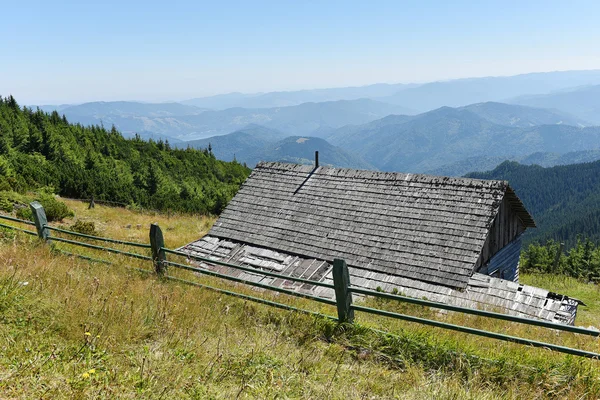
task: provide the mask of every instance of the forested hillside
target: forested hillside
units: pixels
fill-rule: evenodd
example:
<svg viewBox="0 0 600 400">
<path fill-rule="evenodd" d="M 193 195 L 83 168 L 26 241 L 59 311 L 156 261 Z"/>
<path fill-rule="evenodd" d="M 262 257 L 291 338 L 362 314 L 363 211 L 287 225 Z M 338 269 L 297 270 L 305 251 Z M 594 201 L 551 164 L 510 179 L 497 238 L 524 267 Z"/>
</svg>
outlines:
<svg viewBox="0 0 600 400">
<path fill-rule="evenodd" d="M 497 165 L 499 156 L 502 160 L 521 158 L 540 152 L 562 154 L 600 148 L 600 127 L 593 126 L 585 127 L 565 125 L 560 122 L 568 117 L 551 111 L 493 103 L 487 103 L 458 108 L 444 107 L 415 116 L 390 116 L 358 126 L 343 126 L 325 138 L 331 143 L 359 156 L 382 171 L 394 171 L 424 173 L 439 171 L 451 175 L 462 175 L 468 171 L 481 170 L 476 166 L 490 167 L 489 158 L 496 158 L 492 165 Z M 531 125 L 539 122 L 552 123 L 547 125 Z"/>
<path fill-rule="evenodd" d="M 237 162 L 225 162 L 217 160 L 208 150 L 174 149 L 166 142 L 143 141 L 139 138 L 125 139 L 114 127 L 110 130 L 100 126 L 85 127 L 79 124 L 71 124 L 55 111 L 51 113 L 19 107 L 14 97 L 0 98 L 0 190 L 12 190 L 21 192 L 51 185 L 60 194 L 67 197 L 104 199 L 155 208 L 205 213 L 217 213 L 221 211 L 251 171 Z"/>
<path fill-rule="evenodd" d="M 177 144 L 178 148 L 184 145 L 199 149 L 205 149 L 211 147 L 212 151 L 218 159 L 228 161 L 236 159 L 240 162 L 248 162 L 247 156 L 256 152 L 269 145 L 287 137 L 283 132 L 254 124 L 250 124 L 244 128 L 225 135 L 213 136 L 208 138 L 191 141 L 181 144 Z M 247 163 L 252 167 L 251 163 Z"/>
<path fill-rule="evenodd" d="M 371 170 L 375 168 L 359 157 L 340 148 L 332 145 L 325 140 L 320 138 L 307 136 L 305 137 L 295 136 L 291 136 L 266 146 L 252 153 L 248 154 L 245 160 L 249 166 L 253 167 L 260 161 L 276 161 L 309 165 L 314 164 L 315 151 L 319 151 L 320 165 L 343 168 L 364 169 Z"/>
<path fill-rule="evenodd" d="M 228 161 L 236 160 L 252 168 L 260 161 L 279 161 L 303 164 L 314 164 L 314 152 L 319 151 L 321 155 L 321 164 L 341 168 L 376 169 L 361 158 L 338 147 L 332 145 L 322 138 L 307 136 L 289 136 L 280 131 L 253 124 L 243 129 L 224 135 L 187 142 L 188 146 L 199 149 L 211 148 L 213 153 L 218 159 Z"/>
<path fill-rule="evenodd" d="M 492 171 L 480 173 L 473 173 L 466 175 L 474 178 L 507 180 L 514 189 L 534 218 L 538 227 L 527 233 L 527 242 L 539 241 L 543 243 L 549 239 L 565 242 L 567 249 L 576 244 L 578 235 L 596 242 L 600 241 L 600 160 L 596 162 L 568 165 L 545 168 L 535 165 L 528 166 L 513 162 L 504 162 Z"/>
</svg>

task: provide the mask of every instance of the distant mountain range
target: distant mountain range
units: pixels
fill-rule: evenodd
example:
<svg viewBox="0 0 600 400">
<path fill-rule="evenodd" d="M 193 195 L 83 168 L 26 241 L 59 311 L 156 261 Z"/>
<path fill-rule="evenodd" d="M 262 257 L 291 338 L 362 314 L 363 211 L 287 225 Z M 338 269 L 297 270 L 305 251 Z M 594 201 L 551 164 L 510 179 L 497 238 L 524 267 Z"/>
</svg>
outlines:
<svg viewBox="0 0 600 400">
<path fill-rule="evenodd" d="M 346 168 L 363 169 L 374 169 L 374 167 L 366 162 L 361 158 L 329 143 L 325 139 L 307 136 L 295 136 L 287 137 L 283 132 L 256 125 L 250 125 L 244 129 L 225 135 L 187 142 L 187 145 L 199 149 L 210 147 L 217 158 L 226 161 L 231 161 L 235 160 L 253 167 L 260 161 L 277 161 L 304 164 L 314 164 L 315 150 L 320 152 L 320 164 Z"/>
<path fill-rule="evenodd" d="M 459 109 L 469 111 L 495 124 L 508 126 L 525 128 L 542 125 L 569 125 L 583 127 L 593 125 L 585 120 L 574 116 L 568 113 L 563 111 L 540 108 L 522 106 L 495 102 L 484 102 L 461 107 Z"/>
<path fill-rule="evenodd" d="M 409 115 L 432 110 L 443 106 L 458 107 L 470 104 L 491 101 L 502 101 L 519 96 L 534 94 L 543 94 L 583 85 L 600 84 L 600 70 L 591 70 L 587 71 L 564 71 L 522 74 L 517 76 L 472 78 L 433 82 L 422 84 L 378 84 L 356 87 L 335 88 L 250 94 L 234 93 L 198 98 L 182 101 L 183 104 L 218 110 L 237 107 L 250 108 L 265 108 L 291 106 L 307 102 L 318 102 L 367 98 L 402 106 L 411 111 Z"/>
<path fill-rule="evenodd" d="M 368 99 L 359 99 L 314 103 L 305 103 L 295 106 L 257 109 L 237 108 L 215 111 L 177 103 L 151 104 L 126 102 L 106 103 L 90 103 L 74 106 L 59 106 L 55 108 L 72 122 L 78 122 L 86 125 L 95 124 L 114 125 L 127 136 L 137 133 L 144 137 L 160 137 L 170 140 L 186 141 L 227 134 L 245 127 L 250 124 L 259 124 L 263 126 L 284 131 L 289 135 L 310 135 L 318 132 L 318 136 L 348 124 L 362 124 L 392 114 L 398 114 L 410 112 L 405 108 Z M 52 111 L 52 106 L 44 106 L 45 111 Z"/>
<path fill-rule="evenodd" d="M 199 149 L 205 149 L 210 146 L 214 155 L 218 159 L 226 161 L 232 161 L 235 159 L 241 162 L 246 162 L 251 167 L 253 167 L 250 156 L 264 148 L 287 137 L 283 132 L 258 125 L 251 124 L 244 128 L 228 134 L 202 139 L 187 142 L 186 145 Z"/>
<path fill-rule="evenodd" d="M 71 118 L 76 117 L 100 118 L 105 115 L 107 118 L 114 117 L 130 117 L 134 118 L 145 117 L 155 118 L 156 117 L 167 117 L 199 114 L 207 110 L 193 106 L 176 103 L 147 103 L 124 101 L 104 102 L 100 101 L 81 104 L 80 105 L 40 106 L 41 110 L 48 111 L 56 110 Z"/>
<path fill-rule="evenodd" d="M 445 106 L 458 107 L 470 104 L 491 101 L 507 102 L 507 99 L 533 94 L 547 94 L 553 92 L 583 85 L 600 84 L 600 70 L 591 70 L 589 71 L 571 71 L 540 73 L 534 73 L 505 77 L 494 77 L 461 79 L 442 82 L 435 82 L 424 84 L 414 88 L 408 88 L 390 96 L 378 98 L 377 100 L 398 105 L 423 112 Z"/>
<path fill-rule="evenodd" d="M 422 84 L 377 84 L 365 86 L 251 94 L 233 93 L 187 100 L 179 103 L 99 102 L 76 105 L 40 106 L 47 111 L 57 110 L 75 123 L 114 125 L 127 135 L 137 133 L 143 136 L 166 137 L 189 140 L 229 133 L 254 123 L 285 131 L 291 135 L 308 135 L 324 137 L 325 132 L 345 125 L 365 123 L 392 114 L 413 115 L 445 106 L 456 107 L 493 101 L 556 109 L 573 115 L 584 121 L 599 124 L 597 88 L 581 87 L 587 85 L 600 85 L 600 70 L 522 74 L 515 76 L 460 79 Z M 275 116 L 282 111 L 283 116 Z"/>
<path fill-rule="evenodd" d="M 277 161 L 302 164 L 314 164 L 315 160 L 315 151 L 319 151 L 319 155 L 320 165 L 333 166 L 342 168 L 365 169 L 374 169 L 374 167 L 357 156 L 347 152 L 340 148 L 330 144 L 324 139 L 313 137 L 305 137 L 295 136 L 286 138 L 270 145 L 250 155 L 249 165 L 253 166 L 261 160 L 270 161 Z"/>
<path fill-rule="evenodd" d="M 249 108 L 263 108 L 284 107 L 297 105 L 309 102 L 322 102 L 344 100 L 353 100 L 367 98 L 373 99 L 383 97 L 390 96 L 403 90 L 420 86 L 417 84 L 375 84 L 358 87 L 349 87 L 277 92 L 249 94 L 237 93 L 232 93 L 206 97 L 196 98 L 183 101 L 181 103 L 194 106 L 219 110 L 238 107 Z"/>
<path fill-rule="evenodd" d="M 93 124 L 114 125 L 126 136 L 139 135 L 143 138 L 164 139 L 177 146 L 205 147 L 210 142 L 218 158 L 244 160 L 251 165 L 259 157 L 302 159 L 301 153 L 309 146 L 284 146 L 279 148 L 293 149 L 298 154 L 281 154 L 268 147 L 289 137 L 310 139 L 305 143 L 332 146 L 337 153 L 343 151 L 345 155 L 331 156 L 337 160 L 346 159 L 343 164 L 406 172 L 431 172 L 449 175 L 461 175 L 469 171 L 488 169 L 505 159 L 549 165 L 595 160 L 598 156 L 598 129 L 592 126 L 600 123 L 600 70 L 525 74 L 509 77 L 473 78 L 423 84 L 380 84 L 358 87 L 250 94 L 235 93 L 194 99 L 179 103 L 98 102 L 77 105 L 41 106 L 46 111 L 57 110 L 71 121 L 86 125 Z"/>
<path fill-rule="evenodd" d="M 586 122 L 565 113 L 523 106 L 489 102 L 455 108 L 445 107 L 415 116 L 401 115 L 392 115 L 360 125 L 349 125 L 325 134 L 327 141 L 306 135 L 289 138 L 286 132 L 253 124 L 229 134 L 188 142 L 191 147 L 200 148 L 211 146 L 216 157 L 228 161 L 235 159 L 252 167 L 260 160 L 271 161 L 312 159 L 314 148 L 309 155 L 305 150 L 318 144 L 328 151 L 321 158 L 331 165 L 394 171 L 421 172 L 454 176 L 477 170 L 490 170 L 506 159 L 550 165 L 597 160 L 600 156 L 600 150 L 587 150 L 600 147 L 600 128 L 584 126 Z M 294 142 L 305 137 L 309 146 Z"/>
<path fill-rule="evenodd" d="M 517 162 L 523 165 L 538 165 L 542 167 L 549 167 L 581 163 L 592 162 L 600 159 L 600 149 L 568 152 L 563 154 L 552 152 L 538 152 L 522 156 L 479 156 L 467 158 L 444 166 L 425 171 L 427 174 L 445 176 L 460 176 L 475 171 L 487 171 L 493 169 L 504 161 L 510 161 Z"/>
<path fill-rule="evenodd" d="M 569 90 L 564 90 L 548 94 L 522 96 L 509 101 L 516 104 L 560 110 L 567 112 L 591 123 L 600 125 L 600 85 L 591 85 L 580 87 Z"/>
<path fill-rule="evenodd" d="M 401 117 L 388 117 L 358 126 L 340 128 L 326 138 L 332 143 L 360 156 L 379 169 L 389 171 L 426 172 L 459 162 L 480 157 L 502 159 L 524 156 L 539 152 L 565 153 L 600 148 L 600 127 L 581 127 L 581 122 L 575 118 L 545 110 L 539 110 L 493 103 L 456 108 L 445 107 L 415 116 Z M 566 118 L 579 126 L 562 125 Z M 547 125 L 534 125 L 534 123 L 544 123 Z M 464 173 L 474 169 L 468 168 Z"/>
</svg>

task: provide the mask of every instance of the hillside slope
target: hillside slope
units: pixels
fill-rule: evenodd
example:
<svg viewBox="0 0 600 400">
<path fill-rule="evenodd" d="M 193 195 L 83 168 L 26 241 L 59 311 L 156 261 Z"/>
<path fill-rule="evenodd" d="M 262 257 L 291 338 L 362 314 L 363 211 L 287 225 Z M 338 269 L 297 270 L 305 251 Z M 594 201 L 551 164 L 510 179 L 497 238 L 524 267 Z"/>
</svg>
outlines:
<svg viewBox="0 0 600 400">
<path fill-rule="evenodd" d="M 485 102 L 468 105 L 460 108 L 467 110 L 495 124 L 509 126 L 525 128 L 542 125 L 570 125 L 579 127 L 583 127 L 590 124 L 583 120 L 565 112 L 544 108 L 529 107 L 520 105 L 492 102 Z"/>
<path fill-rule="evenodd" d="M 427 174 L 449 176 L 461 176 L 475 171 L 482 172 L 495 169 L 498 165 L 505 161 L 515 161 L 521 164 L 527 165 L 531 165 L 535 164 L 544 167 L 592 162 L 600 160 L 600 149 L 574 151 L 561 154 L 556 152 L 544 152 L 542 151 L 520 156 L 476 156 L 457 161 L 431 170 L 425 171 Z"/>
<path fill-rule="evenodd" d="M 522 96 L 510 100 L 512 103 L 537 107 L 550 108 L 570 113 L 578 117 L 596 124 L 600 124 L 600 85 L 590 85 L 568 90 L 558 91 L 554 93 L 537 95 Z"/>
<path fill-rule="evenodd" d="M 509 98 L 536 93 L 546 93 L 582 85 L 600 84 L 600 70 L 589 70 L 587 71 L 563 71 L 540 73 L 532 73 L 513 76 L 472 78 L 427 83 L 414 88 L 410 88 L 400 91 L 394 95 L 380 98 L 381 101 L 412 108 L 423 112 L 435 109 L 443 106 L 458 107 L 470 104 L 491 101 L 504 101 Z"/>
<path fill-rule="evenodd" d="M 193 399 L 274 398 L 350 400 L 402 398 L 407 399 L 477 399 L 481 398 L 546 399 L 550 391 L 567 400 L 599 396 L 597 360 L 578 360 L 552 352 L 455 333 L 411 323 L 357 313 L 359 325 L 339 325 L 320 318 L 258 304 L 200 288 L 140 273 L 129 267 L 151 269 L 149 262 L 88 250 L 86 254 L 112 262 L 111 266 L 56 254 L 50 247 L 0 228 L 0 296 L 1 317 L 0 344 L 4 350 L 0 355 L 0 396 L 4 398 L 86 399 L 91 398 L 189 398 Z M 168 215 L 151 215 L 100 206 L 88 211 L 86 203 L 67 201 L 79 220 L 95 223 L 106 237 L 147 243 L 148 225 L 157 221 L 163 229 L 167 246 L 172 248 L 196 239 L 208 230 L 211 219 Z M 365 299 L 366 304 L 398 312 L 548 341 L 598 351 L 594 339 L 537 328 L 449 313 L 442 315 L 410 305 Z M 600 324 L 600 303 L 595 286 L 562 277 L 523 276 L 541 286 L 582 299 L 589 307 L 580 307 L 578 318 L 584 326 Z M 323 313 L 335 315 L 335 308 L 318 303 L 252 289 L 170 269 L 169 275 L 191 281 Z M 391 330 L 396 335 L 384 335 L 368 328 Z M 132 224 L 140 229 L 123 228 Z"/>
<path fill-rule="evenodd" d="M 337 130 L 328 137 L 331 143 L 339 146 L 360 156 L 377 168 L 385 171 L 420 172 L 435 170 L 450 164 L 467 160 L 481 158 L 510 159 L 539 152 L 545 152 L 562 154 L 566 153 L 600 148 L 600 127 L 589 127 L 583 128 L 559 124 L 524 127 L 501 125 L 490 121 L 490 111 L 480 112 L 485 118 L 466 108 L 444 107 L 412 117 L 386 118 L 355 127 L 344 127 Z M 494 120 L 506 118 L 506 113 L 494 112 Z"/>
<path fill-rule="evenodd" d="M 511 162 L 504 162 L 492 171 L 468 174 L 469 177 L 485 179 L 507 179 L 534 218 L 538 227 L 527 234 L 527 241 L 544 241 L 551 239 L 565 242 L 568 247 L 572 246 L 580 234 L 595 241 L 600 241 L 600 161 L 587 163 L 544 168 L 536 165 L 529 166 Z"/>
<path fill-rule="evenodd" d="M 403 113 L 408 111 L 402 107 L 367 99 L 322 102 L 318 103 L 313 102 L 285 107 L 257 108 L 230 108 L 223 110 L 207 110 L 188 105 L 174 104 L 154 104 L 119 102 L 98 102 L 60 108 L 60 115 L 64 114 L 70 121 L 88 125 L 115 126 L 126 135 L 142 134 L 147 137 L 160 137 L 172 140 L 188 141 L 227 134 L 243 128 L 250 124 L 257 124 L 273 129 L 281 130 L 291 135 L 307 135 L 322 132 L 328 132 L 336 128 L 349 124 L 362 124 L 395 113 Z"/>
<path fill-rule="evenodd" d="M 314 164 L 315 151 L 319 151 L 320 165 L 332 166 L 342 168 L 365 169 L 374 169 L 374 167 L 360 158 L 338 147 L 332 145 L 323 139 L 308 136 L 304 137 L 298 136 L 292 136 L 267 146 L 247 155 L 244 160 L 248 165 L 253 166 L 260 161 L 277 161 L 311 165 Z"/>
<path fill-rule="evenodd" d="M 220 161 L 206 151 L 172 149 L 166 142 L 148 142 L 135 138 L 127 141 L 115 128 L 110 130 L 97 126 L 86 127 L 71 124 L 56 112 L 50 114 L 25 108 L 21 109 L 14 98 L 0 99 L 0 190 L 24 191 L 46 185 L 53 186 L 60 194 L 68 197 L 85 198 L 93 197 L 156 208 L 205 213 L 219 213 L 251 171 L 237 163 L 228 163 Z"/>
<path fill-rule="evenodd" d="M 206 149 L 210 146 L 215 157 L 220 160 L 229 161 L 237 160 L 240 162 L 248 162 L 248 156 L 279 140 L 286 138 L 286 134 L 277 130 L 271 129 L 255 124 L 251 124 L 244 128 L 228 134 L 190 141 L 184 144 L 196 149 Z"/>
</svg>

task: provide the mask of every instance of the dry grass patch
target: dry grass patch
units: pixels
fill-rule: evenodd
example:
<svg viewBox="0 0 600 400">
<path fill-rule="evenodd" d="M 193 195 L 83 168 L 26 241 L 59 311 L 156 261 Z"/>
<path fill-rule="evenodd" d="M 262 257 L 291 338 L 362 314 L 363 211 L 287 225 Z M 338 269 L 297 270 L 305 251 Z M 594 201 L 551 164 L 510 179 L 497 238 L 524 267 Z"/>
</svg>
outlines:
<svg viewBox="0 0 600 400">
<path fill-rule="evenodd" d="M 328 320 L 263 306 L 196 287 L 157 279 L 154 275 L 135 272 L 127 267 L 151 269 L 149 262 L 77 248 L 81 252 L 113 262 L 112 266 L 59 255 L 33 237 L 7 234 L 0 241 L 0 398 L 261 398 L 346 399 L 398 398 L 405 399 L 596 398 L 600 397 L 600 378 L 598 361 L 584 360 L 534 349 L 362 314 L 358 315 L 359 326 L 338 325 Z M 67 201 L 75 213 L 75 220 L 93 221 L 104 236 L 148 243 L 149 223 L 158 222 L 163 229 L 168 246 L 173 248 L 199 238 L 213 222 L 212 218 L 137 213 L 133 211 L 99 206 L 89 211 L 85 203 Z M 416 307 L 383 301 L 376 306 L 406 313 L 598 351 L 598 339 L 449 313 L 442 315 Z M 172 269 L 169 274 L 335 316 L 334 308 L 313 302 L 252 290 L 245 287 Z M 582 311 L 581 318 L 592 325 L 599 319 L 596 287 L 569 280 L 563 291 L 593 305 Z M 398 336 L 380 335 L 364 326 L 394 331 Z M 544 278 L 549 285 L 561 285 L 561 279 Z M 542 277 L 524 277 L 544 283 Z"/>
<path fill-rule="evenodd" d="M 150 211 L 146 212 L 139 212 L 125 208 L 112 207 L 96 204 L 95 208 L 88 210 L 88 203 L 75 200 L 62 199 L 74 213 L 74 218 L 64 218 L 62 225 L 70 226 L 78 220 L 86 222 L 94 222 L 96 230 L 105 237 L 145 243 L 149 243 L 149 229 L 151 223 L 157 223 L 163 231 L 166 247 L 175 248 L 186 244 L 198 239 L 206 234 L 216 219 L 214 217 L 198 215 L 185 215 L 173 213 L 165 214 Z"/>
</svg>

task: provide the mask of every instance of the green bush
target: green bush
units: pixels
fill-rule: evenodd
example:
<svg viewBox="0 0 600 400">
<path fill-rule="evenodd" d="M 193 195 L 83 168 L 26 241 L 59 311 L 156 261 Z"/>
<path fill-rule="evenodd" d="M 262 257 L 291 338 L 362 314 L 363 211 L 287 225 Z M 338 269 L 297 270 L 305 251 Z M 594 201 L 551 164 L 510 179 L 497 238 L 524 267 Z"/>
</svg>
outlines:
<svg viewBox="0 0 600 400">
<path fill-rule="evenodd" d="M 100 236 L 99 235 L 98 231 L 96 231 L 94 222 L 86 222 L 81 220 L 77 220 L 74 224 L 70 226 L 70 230 L 80 233 L 89 235 L 98 236 Z"/>
<path fill-rule="evenodd" d="M 16 236 L 16 231 L 12 229 L 1 227 L 0 228 L 0 241 L 10 240 L 14 240 L 14 239 Z"/>
<path fill-rule="evenodd" d="M 33 216 L 31 211 L 29 207 L 18 208 L 16 215 L 18 219 L 19 217 L 20 219 L 33 221 Z"/>
<path fill-rule="evenodd" d="M 11 190 L 0 190 L 0 210 L 7 212 L 13 212 L 16 204 L 19 204 L 25 206 L 31 201 L 27 197 L 21 194 L 15 192 Z"/>
<path fill-rule="evenodd" d="M 46 215 L 48 221 L 59 221 L 65 218 L 74 216 L 73 211 L 69 209 L 66 204 L 58 200 L 52 193 L 52 187 L 44 187 L 39 190 L 38 194 L 35 198 L 44 208 Z M 34 198 L 11 191 L 0 191 L 0 210 L 8 212 L 13 212 L 15 204 L 22 205 L 17 211 L 17 217 L 22 219 L 33 220 L 33 217 L 29 205 L 34 199 Z"/>
<path fill-rule="evenodd" d="M 73 217 L 74 215 L 73 211 L 68 208 L 66 204 L 56 199 L 54 195 L 44 192 L 36 199 L 41 203 L 44 208 L 48 222 L 56 221 L 60 221 L 67 217 Z"/>
<path fill-rule="evenodd" d="M 576 245 L 567 251 L 559 254 L 560 248 L 560 244 L 552 240 L 547 241 L 544 245 L 536 244 L 531 244 L 522 254 L 520 266 L 521 272 L 528 273 L 546 273 L 561 274 L 593 282 L 600 281 L 600 245 L 593 242 L 588 238 L 584 239 L 578 236 Z"/>
<path fill-rule="evenodd" d="M 13 202 L 2 192 L 0 192 L 0 210 L 10 213 L 13 211 L 14 207 Z"/>
</svg>

